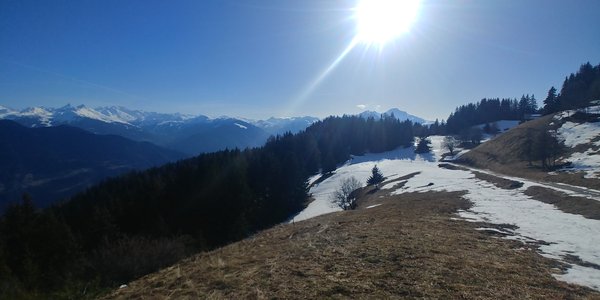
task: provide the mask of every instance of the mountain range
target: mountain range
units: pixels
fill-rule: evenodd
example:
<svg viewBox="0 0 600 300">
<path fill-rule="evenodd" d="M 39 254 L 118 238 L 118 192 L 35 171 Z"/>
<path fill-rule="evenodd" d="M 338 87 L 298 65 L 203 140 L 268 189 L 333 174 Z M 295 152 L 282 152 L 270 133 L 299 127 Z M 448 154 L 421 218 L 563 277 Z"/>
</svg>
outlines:
<svg viewBox="0 0 600 300">
<path fill-rule="evenodd" d="M 96 134 L 110 134 L 119 135 L 135 141 L 145 141 L 192 156 L 205 152 L 210 152 L 228 148 L 244 148 L 261 146 L 270 135 L 280 134 L 287 131 L 298 132 L 319 119 L 314 117 L 278 118 L 273 118 L 263 121 L 256 121 L 227 117 L 212 118 L 202 115 L 192 115 L 176 113 L 171 114 L 139 111 L 116 106 L 108 107 L 90 108 L 83 105 L 75 106 L 68 105 L 58 108 L 34 107 L 18 111 L 0 106 L 0 119 L 12 120 L 26 127 L 45 127 L 61 125 L 68 125 L 80 128 Z"/>
<path fill-rule="evenodd" d="M 393 108 L 381 113 L 374 111 L 365 111 L 359 114 L 360 117 L 367 118 L 371 117 L 377 119 L 386 116 L 392 116 L 399 120 L 403 121 L 404 120 L 408 120 L 415 123 L 423 124 L 429 122 L 424 119 L 414 115 L 409 114 L 396 108 Z"/>
<path fill-rule="evenodd" d="M 0 119 L 12 120 L 26 127 L 45 127 L 61 125 L 67 125 L 80 128 L 95 134 L 109 134 L 118 135 L 136 141 L 145 141 L 192 156 L 200 153 L 211 152 L 228 148 L 242 148 L 262 146 L 269 136 L 290 132 L 295 133 L 303 130 L 320 119 L 308 116 L 301 117 L 279 118 L 274 117 L 264 120 L 254 120 L 224 116 L 217 118 L 211 118 L 207 116 L 176 113 L 162 113 L 134 110 L 119 106 L 91 108 L 81 105 L 77 106 L 67 105 L 59 108 L 32 107 L 17 111 L 0 105 Z M 400 120 L 408 120 L 418 123 L 425 123 L 423 119 L 395 108 L 382 113 L 371 111 L 365 111 L 359 116 L 379 118 L 384 115 L 393 116 Z"/>
<path fill-rule="evenodd" d="M 72 195 L 106 178 L 116 176 L 132 170 L 140 170 L 204 153 L 227 149 L 261 147 L 270 136 L 289 132 L 298 133 L 320 119 L 313 117 L 270 118 L 265 120 L 255 120 L 227 117 L 211 118 L 205 115 L 147 112 L 118 106 L 91 108 L 81 105 L 77 106 L 67 105 L 59 108 L 35 107 L 26 108 L 20 111 L 0 106 L 0 162 L 3 167 L 0 171 L 0 210 L 9 202 L 19 199 L 25 192 L 31 195 L 38 206 L 45 206 L 55 201 Z M 364 112 L 360 116 L 379 118 L 383 115 L 393 115 L 398 118 L 419 122 L 425 121 L 397 109 L 392 109 L 384 113 Z"/>
</svg>

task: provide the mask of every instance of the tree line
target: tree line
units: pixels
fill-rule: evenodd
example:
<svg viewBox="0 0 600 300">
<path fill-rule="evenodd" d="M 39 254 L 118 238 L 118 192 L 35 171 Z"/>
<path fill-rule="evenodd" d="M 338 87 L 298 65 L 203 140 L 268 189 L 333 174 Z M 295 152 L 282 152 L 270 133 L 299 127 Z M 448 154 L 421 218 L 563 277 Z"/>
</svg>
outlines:
<svg viewBox="0 0 600 300">
<path fill-rule="evenodd" d="M 415 131 L 424 129 L 408 121 L 401 122 L 392 117 L 364 119 L 356 116 L 328 117 L 297 134 L 288 133 L 270 138 L 263 147 L 243 150 L 227 150 L 206 154 L 144 171 L 133 172 L 117 178 L 109 179 L 61 203 L 43 210 L 34 207 L 30 198 L 26 197 L 19 203 L 11 205 L 0 219 L 0 298 L 43 297 L 59 298 L 64 297 L 79 298 L 94 297 L 99 291 L 128 281 L 171 264 L 189 254 L 214 248 L 246 237 L 260 230 L 284 221 L 303 209 L 309 196 L 307 182 L 309 175 L 330 172 L 352 155 L 391 150 L 400 146 L 412 146 Z"/>
<path fill-rule="evenodd" d="M 559 94 L 555 87 L 551 87 L 544 102 L 543 113 L 547 114 L 570 109 L 574 109 L 584 107 L 589 105 L 591 101 L 600 100 L 600 64 L 593 66 L 588 62 L 580 66 L 577 73 L 566 76 Z"/>
<path fill-rule="evenodd" d="M 485 98 L 477 102 L 459 106 L 449 116 L 445 123 L 437 121 L 428 127 L 431 134 L 464 134 L 471 127 L 475 125 L 488 124 L 501 120 L 526 120 L 530 115 L 538 113 L 548 114 L 570 109 L 575 109 L 589 106 L 591 101 L 600 100 L 600 64 L 593 66 L 588 62 L 581 65 L 578 71 L 567 76 L 564 81 L 560 92 L 554 87 L 550 88 L 546 97 L 543 101 L 543 107 L 539 108 L 535 96 L 527 94 L 518 99 L 514 98 Z"/>
<path fill-rule="evenodd" d="M 450 114 L 446 122 L 446 132 L 452 134 L 458 134 L 462 131 L 467 129 L 475 125 L 490 123 L 501 120 L 524 120 L 528 114 L 532 114 L 536 113 L 538 109 L 536 100 L 534 95 L 527 94 L 522 96 L 520 100 L 508 98 L 485 98 L 475 103 L 471 103 L 457 107 L 455 111 Z"/>
</svg>

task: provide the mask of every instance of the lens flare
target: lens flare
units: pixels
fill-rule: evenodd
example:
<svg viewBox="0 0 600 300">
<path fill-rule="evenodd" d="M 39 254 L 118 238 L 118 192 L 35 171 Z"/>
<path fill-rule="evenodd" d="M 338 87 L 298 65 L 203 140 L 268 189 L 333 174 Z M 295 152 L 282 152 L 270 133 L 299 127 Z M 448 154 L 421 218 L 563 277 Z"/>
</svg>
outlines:
<svg viewBox="0 0 600 300">
<path fill-rule="evenodd" d="M 420 4 L 420 0 L 361 0 L 355 9 L 355 16 L 357 24 L 357 39 L 364 43 L 384 44 L 408 31 L 418 15 Z"/>
</svg>

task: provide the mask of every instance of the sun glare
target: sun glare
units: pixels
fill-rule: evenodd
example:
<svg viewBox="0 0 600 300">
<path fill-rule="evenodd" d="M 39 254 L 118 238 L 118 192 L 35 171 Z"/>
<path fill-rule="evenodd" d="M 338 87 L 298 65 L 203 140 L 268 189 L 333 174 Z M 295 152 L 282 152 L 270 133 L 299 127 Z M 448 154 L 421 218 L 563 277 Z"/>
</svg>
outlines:
<svg viewBox="0 0 600 300">
<path fill-rule="evenodd" d="M 416 18 L 419 10 L 420 0 L 360 0 L 356 8 L 357 34 L 356 38 L 361 42 L 372 44 L 383 44 L 395 38 L 408 31 Z"/>
</svg>

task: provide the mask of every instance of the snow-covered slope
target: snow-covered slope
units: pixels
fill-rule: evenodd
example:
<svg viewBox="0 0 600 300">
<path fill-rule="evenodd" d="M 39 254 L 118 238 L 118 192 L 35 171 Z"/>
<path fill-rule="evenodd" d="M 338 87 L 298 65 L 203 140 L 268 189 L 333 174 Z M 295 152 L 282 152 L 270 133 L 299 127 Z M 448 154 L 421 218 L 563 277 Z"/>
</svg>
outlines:
<svg viewBox="0 0 600 300">
<path fill-rule="evenodd" d="M 435 162 L 441 159 L 441 156 L 444 151 L 441 146 L 443 137 L 439 136 L 435 136 L 430 138 L 432 142 L 432 152 L 425 154 L 414 154 L 415 147 L 399 148 L 392 151 L 381 153 L 371 153 L 360 156 L 354 156 L 342 166 L 337 169 L 332 176 L 312 187 L 310 191 L 315 201 L 311 202 L 308 207 L 292 219 L 294 221 L 299 221 L 323 214 L 341 210 L 331 200 L 331 194 L 338 188 L 342 181 L 352 176 L 356 178 L 364 184 L 370 175 L 372 167 L 376 164 L 388 179 L 391 179 L 398 176 L 398 162 L 407 162 L 417 167 L 421 165 L 421 162 Z"/>
<path fill-rule="evenodd" d="M 120 123 L 130 125 L 129 121 L 133 121 L 133 118 L 127 118 L 122 115 L 105 114 L 95 109 L 89 108 L 83 105 L 75 106 L 67 105 L 60 108 L 51 110 L 52 115 L 52 119 L 54 123 L 67 124 L 75 122 L 79 119 L 88 119 L 95 120 L 107 123 Z"/>
<path fill-rule="evenodd" d="M 13 114 L 17 112 L 9 108 L 5 107 L 1 105 L 0 106 L 0 119 L 3 118 L 8 115 L 12 115 Z"/>
<path fill-rule="evenodd" d="M 317 122 L 319 119 L 315 117 L 305 116 L 303 117 L 277 118 L 273 117 L 265 120 L 259 120 L 257 121 L 249 120 L 249 122 L 258 127 L 273 135 L 280 134 L 287 132 L 296 133 L 307 128 L 309 126 L 315 122 Z"/>
<path fill-rule="evenodd" d="M 375 164 L 389 180 L 413 173 L 418 172 L 415 176 L 405 181 L 403 187 L 397 188 L 398 181 L 381 187 L 395 194 L 434 191 L 466 191 L 465 198 L 473 202 L 473 207 L 461 213 L 461 217 L 471 221 L 515 225 L 516 229 L 505 229 L 508 238 L 526 241 L 546 241 L 540 247 L 542 255 L 561 261 L 570 266 L 566 274 L 555 276 L 559 279 L 600 290 L 600 270 L 593 265 L 600 265 L 600 221 L 586 218 L 582 216 L 563 212 L 552 205 L 535 200 L 525 194 L 527 187 L 540 186 L 553 189 L 557 188 L 518 178 L 525 185 L 516 189 L 501 189 L 488 182 L 478 179 L 471 171 L 451 170 L 440 168 L 437 162 L 444 151 L 441 148 L 443 137 L 431 137 L 433 149 L 432 153 L 424 156 L 414 154 L 412 147 L 378 154 L 369 154 L 353 158 L 335 171 L 334 175 L 313 186 L 310 190 L 315 200 L 304 210 L 291 220 L 296 222 L 319 215 L 341 210 L 331 202 L 331 194 L 338 188 L 343 180 L 352 176 L 364 183 L 370 174 L 371 169 Z M 587 263 L 575 264 L 567 259 L 573 256 L 577 256 Z M 576 196 L 590 198 L 589 195 L 577 194 Z"/>
<path fill-rule="evenodd" d="M 30 107 L 32 108 L 27 108 L 19 112 L 14 111 L 11 113 L 4 116 L 4 119 L 8 119 L 12 120 L 21 119 L 31 124 L 31 127 L 38 127 L 51 126 L 53 117 L 52 110 L 47 108 L 41 107 Z"/>
</svg>

